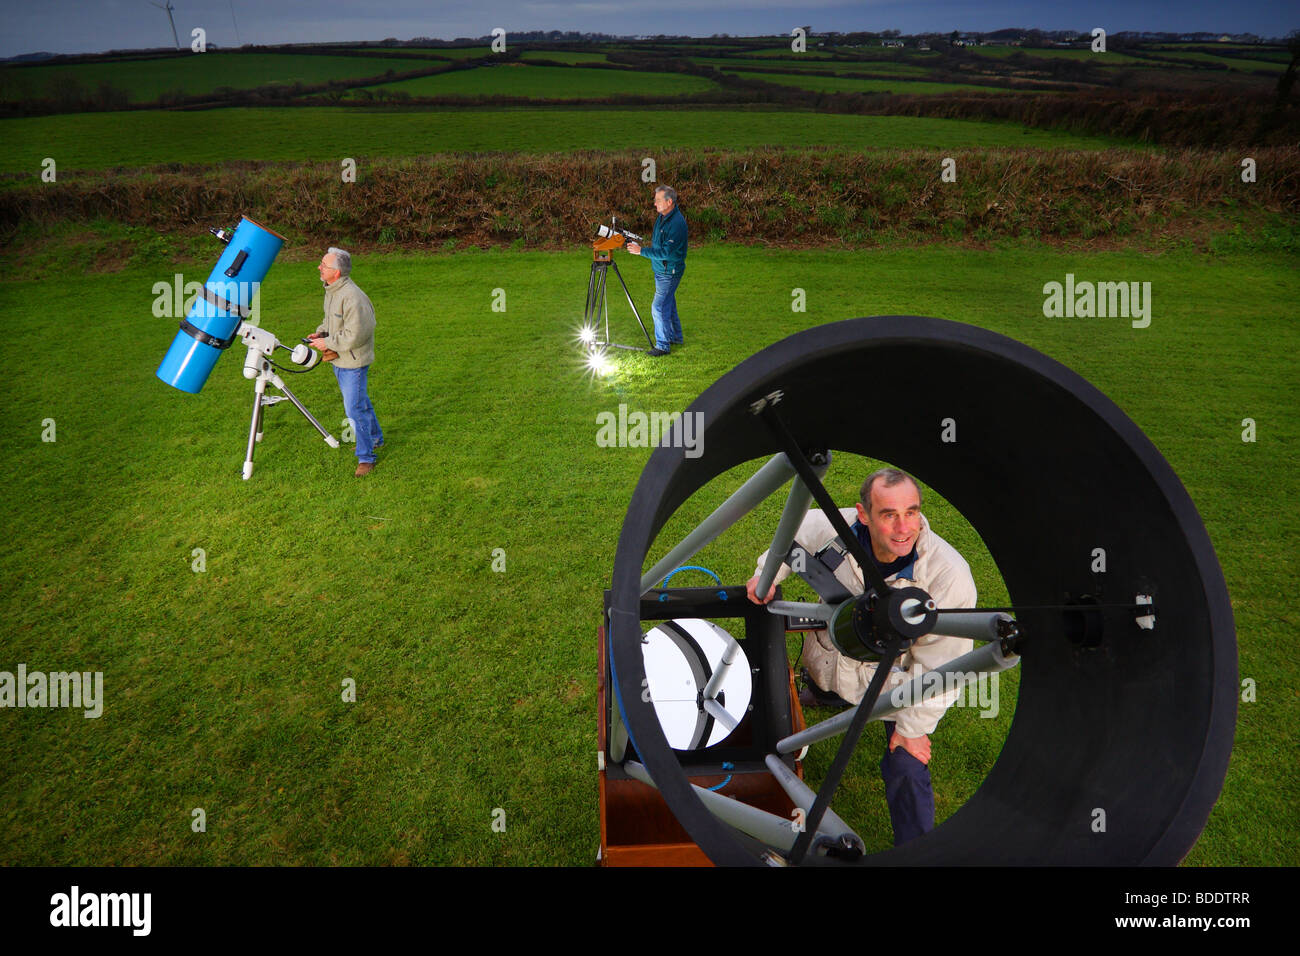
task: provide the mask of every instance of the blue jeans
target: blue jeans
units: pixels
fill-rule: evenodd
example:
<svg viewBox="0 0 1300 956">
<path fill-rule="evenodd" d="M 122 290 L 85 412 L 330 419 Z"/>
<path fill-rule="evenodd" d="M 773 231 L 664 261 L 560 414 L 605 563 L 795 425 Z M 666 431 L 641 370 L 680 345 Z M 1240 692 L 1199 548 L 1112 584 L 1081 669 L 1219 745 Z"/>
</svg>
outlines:
<svg viewBox="0 0 1300 956">
<path fill-rule="evenodd" d="M 383 434 L 367 392 L 368 366 L 350 369 L 335 367 L 334 371 L 343 397 L 345 415 L 352 421 L 356 440 L 356 456 L 359 462 L 376 462 L 375 446 L 383 442 Z"/>
<path fill-rule="evenodd" d="M 655 292 L 651 308 L 655 333 L 656 347 L 665 351 L 669 350 L 671 344 L 683 344 L 683 336 L 676 305 L 675 293 L 685 270 L 680 270 L 674 275 L 654 274 Z"/>
<path fill-rule="evenodd" d="M 885 752 L 880 764 L 894 835 L 894 845 L 898 846 L 934 829 L 935 807 L 931 779 L 928 767 L 900 746 L 890 753 L 888 744 L 895 730 L 895 723 L 886 721 L 884 725 L 885 733 Z"/>
</svg>

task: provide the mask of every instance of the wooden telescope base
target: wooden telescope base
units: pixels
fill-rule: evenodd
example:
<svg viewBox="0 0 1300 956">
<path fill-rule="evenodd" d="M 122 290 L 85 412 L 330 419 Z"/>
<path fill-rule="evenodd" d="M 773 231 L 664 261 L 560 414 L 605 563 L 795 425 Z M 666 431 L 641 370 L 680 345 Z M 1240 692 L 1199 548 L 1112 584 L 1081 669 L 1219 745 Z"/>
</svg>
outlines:
<svg viewBox="0 0 1300 956">
<path fill-rule="evenodd" d="M 714 866 L 708 857 L 687 834 L 656 788 L 629 778 L 620 769 L 607 767 L 609 695 L 606 630 L 603 626 L 598 629 L 599 673 L 597 707 L 599 752 L 602 758 L 599 776 L 600 844 L 598 863 L 603 866 Z M 731 777 L 721 793 L 790 820 L 795 806 L 768 770 L 753 768 L 744 773 L 738 768 L 736 772 L 687 776 L 692 783 L 705 788 L 714 787 Z M 791 720 L 784 733 L 794 733 L 806 728 L 791 669 L 786 664 Z M 796 773 L 802 778 L 802 765 L 796 762 Z"/>
</svg>

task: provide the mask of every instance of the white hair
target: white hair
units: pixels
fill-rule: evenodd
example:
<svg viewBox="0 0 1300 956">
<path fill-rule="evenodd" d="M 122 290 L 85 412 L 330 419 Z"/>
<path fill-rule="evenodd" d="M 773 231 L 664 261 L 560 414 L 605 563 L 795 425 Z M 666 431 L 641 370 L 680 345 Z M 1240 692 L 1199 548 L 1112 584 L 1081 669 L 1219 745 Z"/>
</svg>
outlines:
<svg viewBox="0 0 1300 956">
<path fill-rule="evenodd" d="M 329 247 L 328 254 L 335 256 L 336 266 L 342 276 L 349 276 L 351 268 L 351 256 L 349 252 L 343 249 L 335 247 Z"/>
</svg>

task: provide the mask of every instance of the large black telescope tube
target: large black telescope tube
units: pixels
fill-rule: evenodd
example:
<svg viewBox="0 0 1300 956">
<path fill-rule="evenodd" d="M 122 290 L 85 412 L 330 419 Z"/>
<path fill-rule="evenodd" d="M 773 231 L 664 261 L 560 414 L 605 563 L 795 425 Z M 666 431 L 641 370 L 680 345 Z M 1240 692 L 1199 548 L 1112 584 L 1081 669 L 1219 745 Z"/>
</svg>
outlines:
<svg viewBox="0 0 1300 956">
<path fill-rule="evenodd" d="M 1175 473 L 1140 429 L 1101 392 L 1061 364 L 1011 339 L 970 325 L 931 318 L 884 316 L 849 320 L 800 332 L 752 356 L 706 390 L 685 413 L 704 413 L 703 455 L 689 459 L 682 448 L 656 448 L 637 485 L 621 532 L 614 565 L 609 635 L 616 688 L 636 752 L 690 836 L 719 864 L 755 863 L 756 850 L 715 819 L 696 798 L 642 694 L 640 582 L 647 551 L 670 516 L 695 491 L 729 468 L 780 452 L 769 429 L 749 409 L 754 400 L 780 389 L 780 416 L 804 448 L 828 448 L 886 460 L 914 474 L 950 501 L 982 536 L 1006 583 L 1024 637 L 1018 705 L 1004 748 L 981 787 L 962 808 L 924 838 L 863 860 L 891 864 L 1175 865 L 1194 844 L 1223 785 L 1235 726 L 1237 677 L 1235 629 L 1223 575 L 1200 517 Z M 1139 594 L 1154 597 L 1155 628 L 1138 628 L 1130 605 Z M 1081 601 L 1102 605 L 1086 614 L 1028 608 Z"/>
</svg>

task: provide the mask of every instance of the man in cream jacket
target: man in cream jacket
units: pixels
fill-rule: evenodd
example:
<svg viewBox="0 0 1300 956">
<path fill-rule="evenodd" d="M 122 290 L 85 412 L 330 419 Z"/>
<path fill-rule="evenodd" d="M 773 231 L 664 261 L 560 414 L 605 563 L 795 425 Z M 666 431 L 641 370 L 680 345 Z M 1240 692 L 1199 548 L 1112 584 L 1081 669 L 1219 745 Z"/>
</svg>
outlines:
<svg viewBox="0 0 1300 956">
<path fill-rule="evenodd" d="M 975 607 L 976 590 L 969 566 L 955 549 L 931 530 L 921 511 L 921 494 L 914 480 L 904 472 L 888 468 L 871 473 L 861 487 L 861 501 L 853 508 L 840 511 L 891 586 L 915 585 L 924 589 L 941 608 Z M 929 737 L 956 696 L 956 690 L 904 709 L 885 722 L 886 750 L 880 765 L 897 846 L 926 832 L 934 827 L 934 802 L 928 766 L 932 752 Z M 834 693 L 854 704 L 862 699 L 877 665 L 854 660 L 838 653 L 825 630 L 813 631 L 804 645 L 803 665 L 821 691 Z M 881 693 L 882 697 L 895 687 L 973 649 L 973 640 L 929 633 L 899 657 Z M 819 509 L 804 517 L 795 539 L 811 556 L 839 538 L 829 520 Z M 852 594 L 861 594 L 864 588 L 862 573 L 853 557 L 840 545 L 830 556 L 844 555 L 834 575 Z M 754 603 L 766 603 L 774 597 L 772 590 L 761 601 L 755 591 L 767 552 L 758 558 L 758 570 L 748 583 L 748 594 Z M 776 575 L 777 584 L 792 572 L 783 564 Z"/>
<path fill-rule="evenodd" d="M 368 393 L 368 371 L 375 358 L 374 342 L 375 320 L 373 305 L 366 295 L 350 278 L 351 255 L 345 250 L 331 246 L 318 265 L 318 272 L 325 289 L 323 322 L 307 341 L 332 362 L 343 399 L 345 414 L 353 424 L 356 441 L 357 477 L 368 475 L 375 468 L 375 449 L 384 445 L 384 437 Z"/>
</svg>

